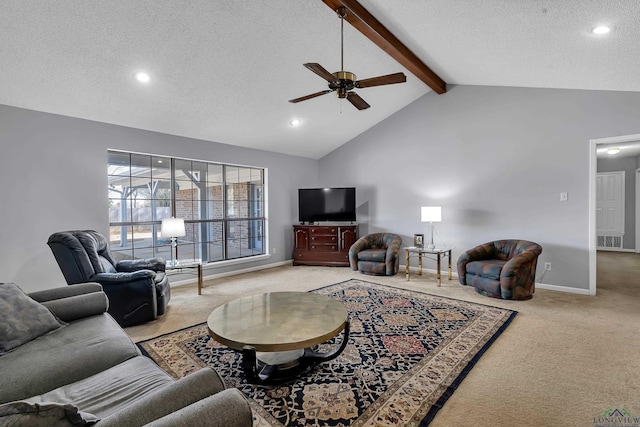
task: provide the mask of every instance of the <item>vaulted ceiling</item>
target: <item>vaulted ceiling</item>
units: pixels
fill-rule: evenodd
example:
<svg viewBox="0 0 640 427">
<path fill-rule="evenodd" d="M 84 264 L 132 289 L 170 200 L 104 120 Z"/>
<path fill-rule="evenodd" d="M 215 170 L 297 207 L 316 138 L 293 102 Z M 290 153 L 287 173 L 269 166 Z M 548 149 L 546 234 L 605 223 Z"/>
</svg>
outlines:
<svg viewBox="0 0 640 427">
<path fill-rule="evenodd" d="M 430 87 L 355 28 L 345 23 L 344 44 L 344 67 L 360 79 L 404 71 L 407 83 L 360 89 L 356 91 L 372 107 L 358 112 L 350 103 L 331 94 L 294 104 L 286 100 L 327 89 L 327 82 L 303 67 L 302 63 L 319 63 L 331 72 L 340 70 L 340 20 L 328 5 L 339 0 L 262 0 L 240 1 L 202 0 L 55 0 L 0 0 L 0 104 L 8 105 L 178 135 L 313 158 L 323 156 L 430 91 Z M 467 0 L 358 0 L 361 5 L 448 85 L 481 85 L 627 91 L 640 91 L 640 2 L 636 0 Z M 612 28 L 608 35 L 595 35 L 590 31 L 601 24 Z M 150 82 L 142 84 L 134 76 L 139 70 L 149 73 Z M 295 117 L 302 121 L 297 128 L 288 123 Z"/>
</svg>

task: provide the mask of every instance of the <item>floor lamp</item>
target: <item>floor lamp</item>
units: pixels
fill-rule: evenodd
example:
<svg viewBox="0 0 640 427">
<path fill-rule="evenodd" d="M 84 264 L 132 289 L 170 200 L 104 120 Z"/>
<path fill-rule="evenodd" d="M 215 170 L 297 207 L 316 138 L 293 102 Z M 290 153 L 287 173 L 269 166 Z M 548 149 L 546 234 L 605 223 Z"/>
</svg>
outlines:
<svg viewBox="0 0 640 427">
<path fill-rule="evenodd" d="M 437 206 L 423 206 L 421 209 L 421 222 L 428 222 L 428 226 L 429 234 L 428 232 L 429 242 L 426 249 L 434 251 L 435 247 L 433 239 L 434 235 L 434 222 L 441 222 L 441 207 Z"/>
<path fill-rule="evenodd" d="M 161 238 L 171 238 L 171 267 L 176 267 L 178 263 L 177 256 L 177 237 L 184 237 L 186 234 L 184 220 L 185 219 L 172 217 L 170 218 L 166 218 L 162 220 L 161 231 Z M 175 250 L 175 256 L 173 255 Z"/>
</svg>

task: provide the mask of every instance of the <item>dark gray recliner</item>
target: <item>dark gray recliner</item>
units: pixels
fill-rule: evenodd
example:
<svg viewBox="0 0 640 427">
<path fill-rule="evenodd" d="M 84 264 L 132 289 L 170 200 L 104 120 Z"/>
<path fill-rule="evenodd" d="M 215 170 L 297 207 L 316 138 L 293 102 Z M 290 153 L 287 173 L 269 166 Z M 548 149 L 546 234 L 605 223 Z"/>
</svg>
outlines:
<svg viewBox="0 0 640 427">
<path fill-rule="evenodd" d="M 106 238 L 98 232 L 91 230 L 76 230 L 53 233 L 49 238 L 47 243 L 52 251 L 68 285 L 89 282 L 97 282 L 101 284 L 109 299 L 109 314 L 122 326 L 129 326 L 153 320 L 164 313 L 170 298 L 170 286 L 165 271 L 165 259 L 158 258 L 114 261 Z"/>
</svg>

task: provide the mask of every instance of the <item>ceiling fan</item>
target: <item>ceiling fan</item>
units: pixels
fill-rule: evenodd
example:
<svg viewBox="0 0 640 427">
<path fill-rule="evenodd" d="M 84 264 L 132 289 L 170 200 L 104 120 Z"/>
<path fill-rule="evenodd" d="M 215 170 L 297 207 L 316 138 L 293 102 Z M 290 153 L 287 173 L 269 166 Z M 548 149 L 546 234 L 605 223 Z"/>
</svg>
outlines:
<svg viewBox="0 0 640 427">
<path fill-rule="evenodd" d="M 402 72 L 370 78 L 362 80 L 356 80 L 356 75 L 348 71 L 344 71 L 344 44 L 343 40 L 344 32 L 344 18 L 346 15 L 346 8 L 342 7 L 337 10 L 341 20 L 341 71 L 331 73 L 317 63 L 307 63 L 303 64 L 306 68 L 328 81 L 328 85 L 329 89 L 301 97 L 289 100 L 292 103 L 296 103 L 317 97 L 332 92 L 337 91 L 338 98 L 342 99 L 346 98 L 353 105 L 359 110 L 367 109 L 371 106 L 356 93 L 351 90 L 355 88 L 365 88 L 406 82 L 406 76 Z"/>
</svg>

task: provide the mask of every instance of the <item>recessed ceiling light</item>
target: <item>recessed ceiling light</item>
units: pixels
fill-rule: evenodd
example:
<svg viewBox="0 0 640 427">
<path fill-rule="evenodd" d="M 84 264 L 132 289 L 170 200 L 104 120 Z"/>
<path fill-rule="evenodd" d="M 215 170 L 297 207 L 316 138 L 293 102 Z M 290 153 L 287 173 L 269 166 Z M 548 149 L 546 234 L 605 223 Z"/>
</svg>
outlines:
<svg viewBox="0 0 640 427">
<path fill-rule="evenodd" d="M 599 26 L 594 28 L 593 28 L 591 32 L 594 34 L 600 35 L 609 33 L 610 32 L 610 28 L 606 26 Z"/>
<path fill-rule="evenodd" d="M 289 123 L 291 126 L 296 127 L 300 125 L 301 124 L 301 120 L 296 118 L 294 119 L 292 119 Z"/>
<path fill-rule="evenodd" d="M 150 81 L 150 75 L 145 72 L 144 72 L 140 71 L 142 72 L 137 72 L 135 76 L 138 81 L 142 83 L 146 83 Z"/>
<path fill-rule="evenodd" d="M 611 148 L 607 149 L 607 154 L 612 155 L 618 154 L 621 151 L 620 148 L 614 147 L 615 148 Z"/>
</svg>

